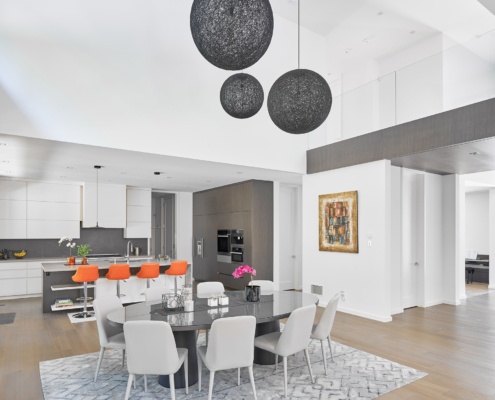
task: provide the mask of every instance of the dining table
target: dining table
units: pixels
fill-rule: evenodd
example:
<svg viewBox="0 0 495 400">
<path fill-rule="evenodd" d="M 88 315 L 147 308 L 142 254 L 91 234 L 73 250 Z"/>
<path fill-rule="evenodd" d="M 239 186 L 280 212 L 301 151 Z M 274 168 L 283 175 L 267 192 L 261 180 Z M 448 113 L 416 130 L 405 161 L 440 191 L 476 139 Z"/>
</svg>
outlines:
<svg viewBox="0 0 495 400">
<path fill-rule="evenodd" d="M 258 302 L 245 301 L 245 291 L 226 291 L 223 295 L 228 298 L 228 305 L 208 305 L 210 297 L 199 297 L 195 294 L 191 296 L 194 303 L 193 311 L 185 312 L 182 307 L 170 308 L 168 303 L 161 300 L 147 301 L 133 304 L 108 314 L 107 318 L 111 324 L 122 325 L 127 321 L 149 320 L 164 321 L 169 323 L 173 332 L 177 348 L 188 348 L 188 369 L 189 387 L 198 382 L 197 357 L 197 331 L 204 329 L 210 329 L 212 324 L 216 319 L 230 317 L 253 315 L 256 319 L 256 336 L 262 335 L 273 332 L 280 331 L 280 320 L 289 317 L 292 312 L 298 308 L 313 304 L 318 304 L 318 297 L 312 294 L 296 291 L 273 291 L 262 293 Z M 254 363 L 265 365 L 275 364 L 275 354 L 255 348 L 254 353 Z M 185 388 L 185 380 L 182 366 L 180 370 L 174 374 L 175 388 Z M 170 387 L 168 375 L 159 375 L 159 384 L 165 387 Z"/>
</svg>

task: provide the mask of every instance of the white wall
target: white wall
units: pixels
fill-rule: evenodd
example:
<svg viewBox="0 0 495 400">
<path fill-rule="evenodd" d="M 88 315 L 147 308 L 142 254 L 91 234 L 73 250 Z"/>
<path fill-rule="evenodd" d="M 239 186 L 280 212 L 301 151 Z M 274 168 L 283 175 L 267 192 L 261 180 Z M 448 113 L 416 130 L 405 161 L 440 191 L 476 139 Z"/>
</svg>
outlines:
<svg viewBox="0 0 495 400">
<path fill-rule="evenodd" d="M 391 321 L 391 261 L 390 257 L 391 235 L 391 170 L 390 161 L 384 160 L 375 162 L 304 176 L 302 200 L 303 220 L 302 234 L 303 240 L 303 290 L 309 293 L 311 284 L 323 285 L 323 295 L 320 303 L 325 305 L 336 292 L 345 291 L 347 300 L 339 303 L 339 310 L 384 322 Z M 320 252 L 318 244 L 318 195 L 358 190 L 358 231 L 359 253 L 344 253 Z M 372 247 L 367 247 L 368 234 L 372 234 Z"/>
<path fill-rule="evenodd" d="M 402 283 L 402 200 L 402 168 L 393 166 L 391 168 L 391 255 L 391 313 L 395 314 L 403 312 L 402 301 L 402 293 L 401 289 Z"/>
<path fill-rule="evenodd" d="M 495 238 L 495 189 L 490 189 L 489 192 L 489 238 L 491 238 L 489 241 L 489 252 L 488 252 L 490 260 L 495 260 L 495 241 L 493 238 Z M 489 265 L 489 288 L 494 290 L 495 286 L 495 262 L 491 261 Z"/>
<path fill-rule="evenodd" d="M 444 281 L 443 270 L 443 232 L 444 228 L 443 211 L 443 201 L 442 176 L 428 173 L 425 173 L 424 186 L 424 231 L 425 235 L 424 240 L 424 291 L 423 306 L 427 307 L 442 303 L 444 298 L 443 289 Z"/>
<path fill-rule="evenodd" d="M 272 42 L 265 55 L 253 66 L 243 71 L 257 77 L 265 90 L 265 103 L 259 113 L 251 118 L 242 120 L 229 117 L 219 103 L 219 93 L 223 82 L 236 72 L 217 69 L 202 57 L 192 40 L 189 22 L 191 2 L 167 0 L 142 3 L 108 0 L 103 8 L 87 3 L 57 1 L 50 7 L 40 7 L 38 2 L 27 0 L 23 14 L 9 18 L 13 22 L 0 25 L 0 37 L 9 39 L 0 45 L 0 133 L 78 143 L 295 172 L 305 172 L 307 141 L 306 135 L 290 135 L 277 128 L 269 118 L 266 101 L 270 87 L 284 73 L 297 68 L 297 24 L 275 15 L 275 27 Z M 301 67 L 312 69 L 324 76 L 324 37 L 301 29 Z M 272 157 L 274 148 L 285 157 Z M 14 14 L 20 10 L 14 8 L 9 11 Z"/>
<path fill-rule="evenodd" d="M 481 254 L 489 254 L 489 191 L 484 191 L 482 192 L 478 192 L 466 193 L 465 200 L 465 246 L 466 250 L 474 250 Z"/>
</svg>

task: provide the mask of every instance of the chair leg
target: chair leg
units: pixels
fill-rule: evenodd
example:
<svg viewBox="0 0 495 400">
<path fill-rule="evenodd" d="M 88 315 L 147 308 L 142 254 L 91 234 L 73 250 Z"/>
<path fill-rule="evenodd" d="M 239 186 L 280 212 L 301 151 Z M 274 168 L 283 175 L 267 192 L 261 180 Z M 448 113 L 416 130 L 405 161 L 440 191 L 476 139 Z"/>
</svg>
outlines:
<svg viewBox="0 0 495 400">
<path fill-rule="evenodd" d="M 328 374 L 327 369 L 327 363 L 323 340 L 320 340 L 323 357 L 324 365 L 325 376 L 329 375 Z"/>
<path fill-rule="evenodd" d="M 133 374 L 129 374 L 129 376 L 126 391 L 125 396 L 125 400 L 127 400 L 129 399 L 132 383 L 134 379 L 134 375 Z"/>
<path fill-rule="evenodd" d="M 333 362 L 334 362 L 333 353 L 332 347 L 331 344 L 331 336 L 329 335 L 327 339 L 328 339 L 328 342 L 330 350 L 332 361 Z"/>
<path fill-rule="evenodd" d="M 313 376 L 311 365 L 309 357 L 309 352 L 307 347 L 304 351 L 310 375 L 311 381 L 313 383 L 315 383 Z"/>
<path fill-rule="evenodd" d="M 125 350 L 126 352 L 125 347 L 122 351 L 122 367 L 124 367 L 125 359 Z"/>
<path fill-rule="evenodd" d="M 175 400 L 175 385 L 174 374 L 169 374 L 170 391 L 171 397 L 172 400 Z"/>
<path fill-rule="evenodd" d="M 278 356 L 279 355 L 275 354 L 275 371 L 279 370 L 278 369 Z"/>
<path fill-rule="evenodd" d="M 188 354 L 187 354 L 184 361 L 184 365 L 185 381 L 185 389 L 187 395 L 188 393 L 188 385 L 189 387 L 188 380 Z"/>
<path fill-rule="evenodd" d="M 256 400 L 257 400 L 257 395 L 255 386 L 253 370 L 253 366 L 249 366 L 248 368 L 250 380 L 253 392 L 254 398 Z"/>
<path fill-rule="evenodd" d="M 208 345 L 209 333 L 209 329 L 205 329 L 206 341 L 206 345 Z"/>
<path fill-rule="evenodd" d="M 283 358 L 284 377 L 284 397 L 287 398 L 287 358 L 285 355 Z"/>
<path fill-rule="evenodd" d="M 208 400 L 212 400 L 212 395 L 213 385 L 214 381 L 215 371 L 210 371 L 209 389 Z"/>
<path fill-rule="evenodd" d="M 101 364 L 105 349 L 103 348 L 105 347 L 101 347 L 99 357 L 97 364 L 96 372 L 95 375 L 94 382 L 96 382 L 98 377 L 99 371 Z"/>
<path fill-rule="evenodd" d="M 240 368 L 238 368 L 238 386 L 240 386 Z"/>
<path fill-rule="evenodd" d="M 202 359 L 199 353 L 198 354 L 197 360 L 198 370 L 198 391 L 201 391 L 202 372 Z"/>
<path fill-rule="evenodd" d="M 144 382 L 145 394 L 147 391 L 147 375 L 144 375 Z"/>
</svg>

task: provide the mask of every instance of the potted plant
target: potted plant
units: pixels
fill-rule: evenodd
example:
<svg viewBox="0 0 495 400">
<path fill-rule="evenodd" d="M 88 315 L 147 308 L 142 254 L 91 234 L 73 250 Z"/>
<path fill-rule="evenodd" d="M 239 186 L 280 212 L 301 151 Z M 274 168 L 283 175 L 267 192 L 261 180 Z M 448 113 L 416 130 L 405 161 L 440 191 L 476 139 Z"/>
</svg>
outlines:
<svg viewBox="0 0 495 400">
<path fill-rule="evenodd" d="M 67 259 L 67 265 L 75 265 L 75 257 L 72 256 L 72 250 L 76 245 L 72 238 L 66 237 L 62 237 L 59 241 L 59 247 L 63 242 L 67 241 L 66 247 L 70 248 L 69 249 L 69 256 Z"/>
<path fill-rule="evenodd" d="M 252 285 L 248 284 L 245 288 L 245 297 L 246 301 L 253 302 L 258 302 L 260 299 L 260 286 L 256 285 Z M 232 273 L 233 277 L 238 279 L 243 277 L 245 273 L 246 274 L 250 274 L 250 280 L 252 281 L 254 276 L 256 276 L 256 269 L 255 269 L 248 265 L 244 265 L 240 266 Z"/>
<path fill-rule="evenodd" d="M 87 255 L 92 251 L 89 244 L 82 244 L 77 246 L 77 255 L 80 257 L 82 257 L 82 261 L 81 264 L 83 265 L 87 265 Z"/>
</svg>

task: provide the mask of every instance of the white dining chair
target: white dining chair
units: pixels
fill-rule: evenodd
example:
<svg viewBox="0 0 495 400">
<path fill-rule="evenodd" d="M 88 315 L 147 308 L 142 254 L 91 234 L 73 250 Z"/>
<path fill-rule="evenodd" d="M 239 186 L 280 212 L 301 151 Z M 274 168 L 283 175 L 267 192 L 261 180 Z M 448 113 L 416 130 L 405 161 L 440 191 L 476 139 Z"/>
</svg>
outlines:
<svg viewBox="0 0 495 400">
<path fill-rule="evenodd" d="M 253 280 L 249 282 L 249 285 L 258 286 L 260 286 L 260 290 L 262 295 L 271 292 L 273 292 L 275 289 L 273 281 L 267 280 Z"/>
<path fill-rule="evenodd" d="M 100 346 L 100 350 L 94 381 L 96 383 L 104 354 L 105 348 L 118 349 L 122 349 L 122 366 L 124 366 L 126 344 L 125 343 L 123 328 L 121 327 L 110 325 L 107 316 L 110 312 L 116 311 L 123 308 L 120 298 L 115 295 L 111 295 L 107 296 L 99 297 L 93 301 L 93 306 L 95 313 L 95 317 L 99 336 Z"/>
<path fill-rule="evenodd" d="M 162 295 L 167 293 L 171 293 L 169 289 L 164 287 L 160 287 L 156 287 L 146 288 L 144 293 L 145 295 L 145 300 L 147 301 L 162 300 Z"/>
<path fill-rule="evenodd" d="M 201 282 L 197 284 L 197 295 L 199 298 L 203 298 L 213 296 L 218 296 L 224 294 L 225 290 L 224 286 L 221 282 L 215 281 L 211 281 L 209 282 Z"/>
<path fill-rule="evenodd" d="M 175 388 L 174 375 L 184 364 L 185 384 L 185 393 L 188 394 L 188 349 L 184 348 L 177 348 L 175 340 L 170 324 L 164 321 L 128 321 L 124 323 L 124 333 L 127 346 L 127 364 L 129 375 L 125 397 L 125 400 L 129 399 L 131 388 L 133 381 L 135 386 L 136 375 L 144 375 L 144 382 L 145 392 L 147 392 L 147 375 L 168 375 L 170 386 L 170 392 L 172 400 L 175 400 Z"/>
<path fill-rule="evenodd" d="M 210 372 L 209 389 L 208 400 L 212 400 L 212 394 L 215 372 L 217 371 L 238 368 L 238 385 L 240 385 L 240 368 L 247 367 L 254 396 L 257 400 L 253 371 L 254 349 L 254 340 L 256 325 L 256 318 L 253 316 L 239 316 L 237 317 L 222 318 L 214 321 L 211 327 L 210 337 L 208 346 L 202 346 L 198 348 L 198 391 L 201 391 L 202 367 L 203 363 Z"/>
<path fill-rule="evenodd" d="M 275 354 L 276 368 L 278 364 L 278 356 L 282 356 L 283 360 L 284 374 L 284 395 L 287 399 L 287 357 L 304 350 L 305 356 L 309 371 L 312 384 L 314 381 L 309 356 L 308 347 L 311 340 L 310 337 L 316 311 L 316 306 L 315 304 L 299 308 L 293 311 L 289 317 L 285 326 L 282 332 L 275 332 L 259 336 L 255 338 L 254 343 L 255 347 L 271 352 Z"/>
<path fill-rule="evenodd" d="M 327 363 L 325 351 L 324 346 L 324 340 L 327 339 L 330 350 L 332 360 L 333 362 L 333 353 L 331 343 L 331 332 L 334 322 L 338 304 L 340 295 L 339 293 L 336 293 L 328 303 L 318 323 L 313 326 L 313 331 L 311 335 L 311 339 L 315 339 L 320 341 L 323 355 L 325 375 L 327 375 Z"/>
</svg>

